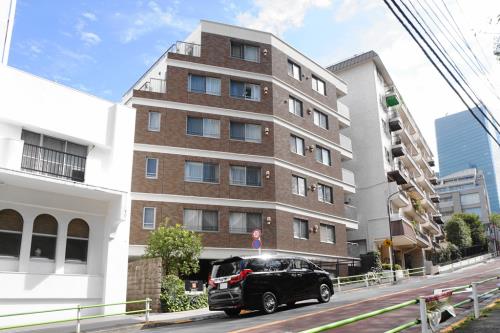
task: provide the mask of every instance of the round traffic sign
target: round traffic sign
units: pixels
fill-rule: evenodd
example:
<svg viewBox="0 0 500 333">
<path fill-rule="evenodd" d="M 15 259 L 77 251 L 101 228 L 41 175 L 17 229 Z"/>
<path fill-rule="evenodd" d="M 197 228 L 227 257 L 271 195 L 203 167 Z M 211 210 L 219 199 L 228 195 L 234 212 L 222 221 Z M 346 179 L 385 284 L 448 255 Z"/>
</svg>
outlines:
<svg viewBox="0 0 500 333">
<path fill-rule="evenodd" d="M 255 240 L 260 238 L 261 236 L 261 230 L 259 229 L 254 229 L 252 233 L 253 240 L 254 238 Z"/>
<path fill-rule="evenodd" d="M 252 241 L 252 246 L 254 249 L 258 249 L 260 248 L 262 244 L 260 240 L 258 239 L 256 239 Z"/>
<path fill-rule="evenodd" d="M 389 239 L 385 239 L 383 244 L 387 247 L 391 247 L 392 245 L 392 241 Z"/>
</svg>

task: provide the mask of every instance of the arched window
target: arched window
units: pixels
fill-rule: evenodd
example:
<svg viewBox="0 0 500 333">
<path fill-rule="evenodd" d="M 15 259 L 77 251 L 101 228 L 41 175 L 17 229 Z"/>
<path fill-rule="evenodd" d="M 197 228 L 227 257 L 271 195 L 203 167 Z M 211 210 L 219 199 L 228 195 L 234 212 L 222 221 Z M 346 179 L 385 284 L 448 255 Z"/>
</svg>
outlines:
<svg viewBox="0 0 500 333">
<path fill-rule="evenodd" d="M 89 228 L 88 223 L 81 219 L 73 219 L 68 226 L 65 261 L 71 261 L 86 262 L 87 260 L 88 245 L 89 233 Z"/>
<path fill-rule="evenodd" d="M 0 256 L 4 256 L 19 257 L 20 253 L 22 235 L 23 227 L 23 220 L 21 215 L 17 211 L 10 209 L 0 210 Z"/>
<path fill-rule="evenodd" d="M 56 245 L 58 225 L 57 220 L 52 216 L 48 214 L 41 214 L 35 218 L 33 226 L 33 230 L 31 246 L 30 256 L 34 258 L 38 258 L 55 259 Z"/>
</svg>

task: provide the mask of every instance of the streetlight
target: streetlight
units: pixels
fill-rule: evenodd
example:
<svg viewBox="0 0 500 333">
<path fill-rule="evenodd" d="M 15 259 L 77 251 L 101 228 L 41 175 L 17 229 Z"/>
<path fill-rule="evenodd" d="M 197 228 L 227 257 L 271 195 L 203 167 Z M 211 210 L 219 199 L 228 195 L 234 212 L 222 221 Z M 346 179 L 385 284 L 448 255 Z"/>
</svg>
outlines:
<svg viewBox="0 0 500 333">
<path fill-rule="evenodd" d="M 391 225 L 390 202 L 393 196 L 397 195 L 395 194 L 400 194 L 406 191 L 408 191 L 415 188 L 413 185 L 404 190 L 402 189 L 401 189 L 389 195 L 387 199 L 387 210 L 389 225 L 389 231 L 390 241 L 389 252 L 390 266 L 391 274 L 393 278 L 393 283 L 396 283 L 396 277 L 395 272 L 393 268 L 393 259 L 395 262 L 395 258 L 392 233 L 391 226 Z"/>
</svg>

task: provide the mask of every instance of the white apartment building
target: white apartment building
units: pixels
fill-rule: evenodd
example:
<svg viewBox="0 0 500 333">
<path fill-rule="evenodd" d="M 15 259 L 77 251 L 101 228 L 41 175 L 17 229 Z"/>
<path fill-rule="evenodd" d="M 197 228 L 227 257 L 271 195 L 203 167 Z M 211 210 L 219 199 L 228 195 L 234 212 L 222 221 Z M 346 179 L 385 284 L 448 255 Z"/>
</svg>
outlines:
<svg viewBox="0 0 500 333">
<path fill-rule="evenodd" d="M 0 65 L 0 86 L 2 105 L 0 115 L 0 314 L 45 310 L 91 304 L 123 302 L 126 298 L 128 247 L 130 224 L 130 188 L 135 116 L 135 109 L 109 102 L 4 65 Z M 0 327 L 4 326 L 74 317 L 75 312 L 55 312 L 46 314 L 1 318 Z M 94 310 L 99 313 L 121 312 L 124 306 Z"/>
<path fill-rule="evenodd" d="M 433 185 L 438 181 L 432 168 L 434 164 L 432 153 L 379 56 L 373 50 L 333 65 L 327 68 L 346 81 L 350 92 L 340 100 L 350 109 L 352 126 L 344 130 L 352 140 L 353 160 L 346 162 L 346 166 L 352 170 L 356 176 L 357 189 L 353 199 L 358 212 L 359 230 L 348 230 L 348 241 L 357 244 L 359 253 L 366 253 L 377 249 L 381 251 L 383 261 L 388 263 L 388 248 L 383 245 L 384 240 L 392 238 L 395 252 L 395 262 L 407 267 L 420 267 L 424 266 L 425 252 L 438 245 L 435 237 L 441 235 L 441 229 L 436 223 L 442 223 L 436 203 L 440 200 Z"/>
</svg>

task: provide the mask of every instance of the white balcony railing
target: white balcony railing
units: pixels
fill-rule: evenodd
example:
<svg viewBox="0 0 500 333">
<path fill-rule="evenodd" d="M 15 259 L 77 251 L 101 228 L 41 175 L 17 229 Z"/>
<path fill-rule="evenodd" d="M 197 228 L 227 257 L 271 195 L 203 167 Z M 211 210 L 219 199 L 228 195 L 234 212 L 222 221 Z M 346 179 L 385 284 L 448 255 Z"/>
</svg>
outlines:
<svg viewBox="0 0 500 333">
<path fill-rule="evenodd" d="M 348 107 L 339 101 L 337 101 L 337 103 L 338 113 L 343 116 L 347 118 L 348 119 L 350 119 L 350 116 Z"/>
<path fill-rule="evenodd" d="M 354 186 L 355 185 L 355 181 L 354 174 L 352 171 L 342 168 L 342 178 L 345 183 L 349 184 Z"/>
<path fill-rule="evenodd" d="M 145 91 L 160 93 L 165 93 L 166 91 L 166 80 L 151 78 L 150 80 L 145 82 L 138 90 Z"/>
<path fill-rule="evenodd" d="M 344 206 L 345 213 L 344 216 L 348 219 L 357 221 L 357 208 L 353 206 L 346 204 Z"/>
<path fill-rule="evenodd" d="M 352 151 L 352 142 L 350 138 L 342 134 L 339 134 L 339 138 L 340 146 L 343 148 L 347 150 Z"/>
</svg>

